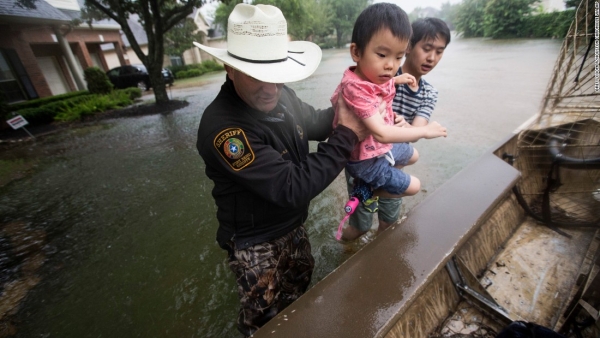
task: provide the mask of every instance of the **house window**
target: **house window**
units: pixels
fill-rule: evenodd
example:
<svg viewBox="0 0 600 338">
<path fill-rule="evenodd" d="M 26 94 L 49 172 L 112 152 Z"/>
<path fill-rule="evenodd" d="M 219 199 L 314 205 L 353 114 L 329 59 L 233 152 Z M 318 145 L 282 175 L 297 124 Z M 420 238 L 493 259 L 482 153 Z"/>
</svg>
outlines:
<svg viewBox="0 0 600 338">
<path fill-rule="evenodd" d="M 170 56 L 171 65 L 174 66 L 182 66 L 183 64 L 183 62 L 180 56 Z"/>
<path fill-rule="evenodd" d="M 2 99 L 9 103 L 17 102 L 26 100 L 26 97 L 10 66 L 9 62 L 2 51 L 0 51 L 0 94 L 2 97 Z"/>
</svg>

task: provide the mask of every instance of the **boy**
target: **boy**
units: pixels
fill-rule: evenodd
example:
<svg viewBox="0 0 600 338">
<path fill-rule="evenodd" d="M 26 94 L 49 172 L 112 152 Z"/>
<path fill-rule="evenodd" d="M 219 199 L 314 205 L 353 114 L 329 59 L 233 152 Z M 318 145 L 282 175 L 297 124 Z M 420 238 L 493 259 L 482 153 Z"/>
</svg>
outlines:
<svg viewBox="0 0 600 338">
<path fill-rule="evenodd" d="M 440 60 L 451 39 L 449 28 L 444 21 L 436 18 L 423 18 L 412 23 L 413 36 L 412 35 L 404 64 L 398 69 L 397 76 L 406 73 L 413 75 L 418 83 L 416 90 L 410 88 L 408 84 L 402 84 L 397 87 L 392 106 L 395 113 L 406 121 L 401 123 L 406 127 L 427 125 L 437 101 L 438 91 L 421 77 L 433 70 Z M 373 213 L 361 204 L 351 216 L 348 225 L 343 231 L 342 239 L 348 241 L 353 240 L 363 235 L 371 228 L 373 220 Z M 379 227 L 378 233 L 386 229 L 398 220 L 402 201 L 402 198 L 380 198 L 378 204 Z M 348 183 L 348 192 L 352 191 L 352 184 Z M 346 173 L 347 181 L 350 176 Z"/>
</svg>

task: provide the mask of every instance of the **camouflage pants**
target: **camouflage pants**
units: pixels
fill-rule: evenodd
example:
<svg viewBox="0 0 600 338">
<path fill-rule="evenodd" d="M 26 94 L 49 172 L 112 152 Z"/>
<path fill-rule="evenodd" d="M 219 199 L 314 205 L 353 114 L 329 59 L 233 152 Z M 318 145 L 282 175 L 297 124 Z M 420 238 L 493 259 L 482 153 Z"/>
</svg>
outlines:
<svg viewBox="0 0 600 338">
<path fill-rule="evenodd" d="M 247 336 L 251 335 L 282 310 L 302 295 L 306 290 L 310 282 L 314 266 L 314 259 L 311 253 L 311 248 L 305 228 L 301 226 L 282 237 L 241 250 L 233 250 L 229 257 L 229 266 L 236 276 L 241 307 L 238 317 L 238 330 Z M 233 243 L 229 244 L 234 248 Z"/>
</svg>

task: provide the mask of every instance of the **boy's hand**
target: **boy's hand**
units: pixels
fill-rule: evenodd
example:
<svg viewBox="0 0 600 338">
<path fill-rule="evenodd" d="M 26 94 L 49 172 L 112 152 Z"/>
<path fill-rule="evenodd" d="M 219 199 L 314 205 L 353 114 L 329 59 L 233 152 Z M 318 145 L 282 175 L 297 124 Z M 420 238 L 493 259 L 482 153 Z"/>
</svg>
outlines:
<svg viewBox="0 0 600 338">
<path fill-rule="evenodd" d="M 405 73 L 394 77 L 394 79 L 395 85 L 408 84 L 409 87 L 415 92 L 418 88 L 417 82 L 415 78 L 415 77 L 407 73 Z"/>
<path fill-rule="evenodd" d="M 426 128 L 426 133 L 424 138 L 429 139 L 436 138 L 441 136 L 446 137 L 447 135 L 447 129 L 441 125 L 437 122 L 433 121 L 434 122 L 430 122 L 427 126 L 423 127 Z"/>
<path fill-rule="evenodd" d="M 402 115 L 400 115 L 396 114 L 395 117 L 394 125 L 397 127 L 411 127 L 411 125 L 406 121 Z"/>
</svg>

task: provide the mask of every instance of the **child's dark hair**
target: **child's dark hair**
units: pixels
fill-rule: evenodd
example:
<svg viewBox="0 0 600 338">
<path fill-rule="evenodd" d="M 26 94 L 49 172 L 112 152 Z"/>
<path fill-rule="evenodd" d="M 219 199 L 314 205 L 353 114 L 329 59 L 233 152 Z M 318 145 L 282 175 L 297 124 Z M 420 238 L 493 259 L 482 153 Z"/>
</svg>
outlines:
<svg viewBox="0 0 600 338">
<path fill-rule="evenodd" d="M 413 34 L 410 42 L 411 46 L 415 46 L 419 41 L 424 40 L 434 40 L 439 36 L 446 41 L 446 47 L 450 42 L 451 38 L 449 29 L 447 25 L 443 20 L 436 18 L 430 17 L 419 19 L 412 23 Z"/>
<path fill-rule="evenodd" d="M 387 3 L 378 3 L 369 6 L 359 15 L 354 25 L 351 42 L 356 44 L 358 50 L 362 52 L 372 37 L 381 29 L 388 28 L 391 32 L 393 36 L 403 40 L 409 40 L 412 34 L 412 30 L 408 16 L 405 11 L 395 4 Z"/>
</svg>

